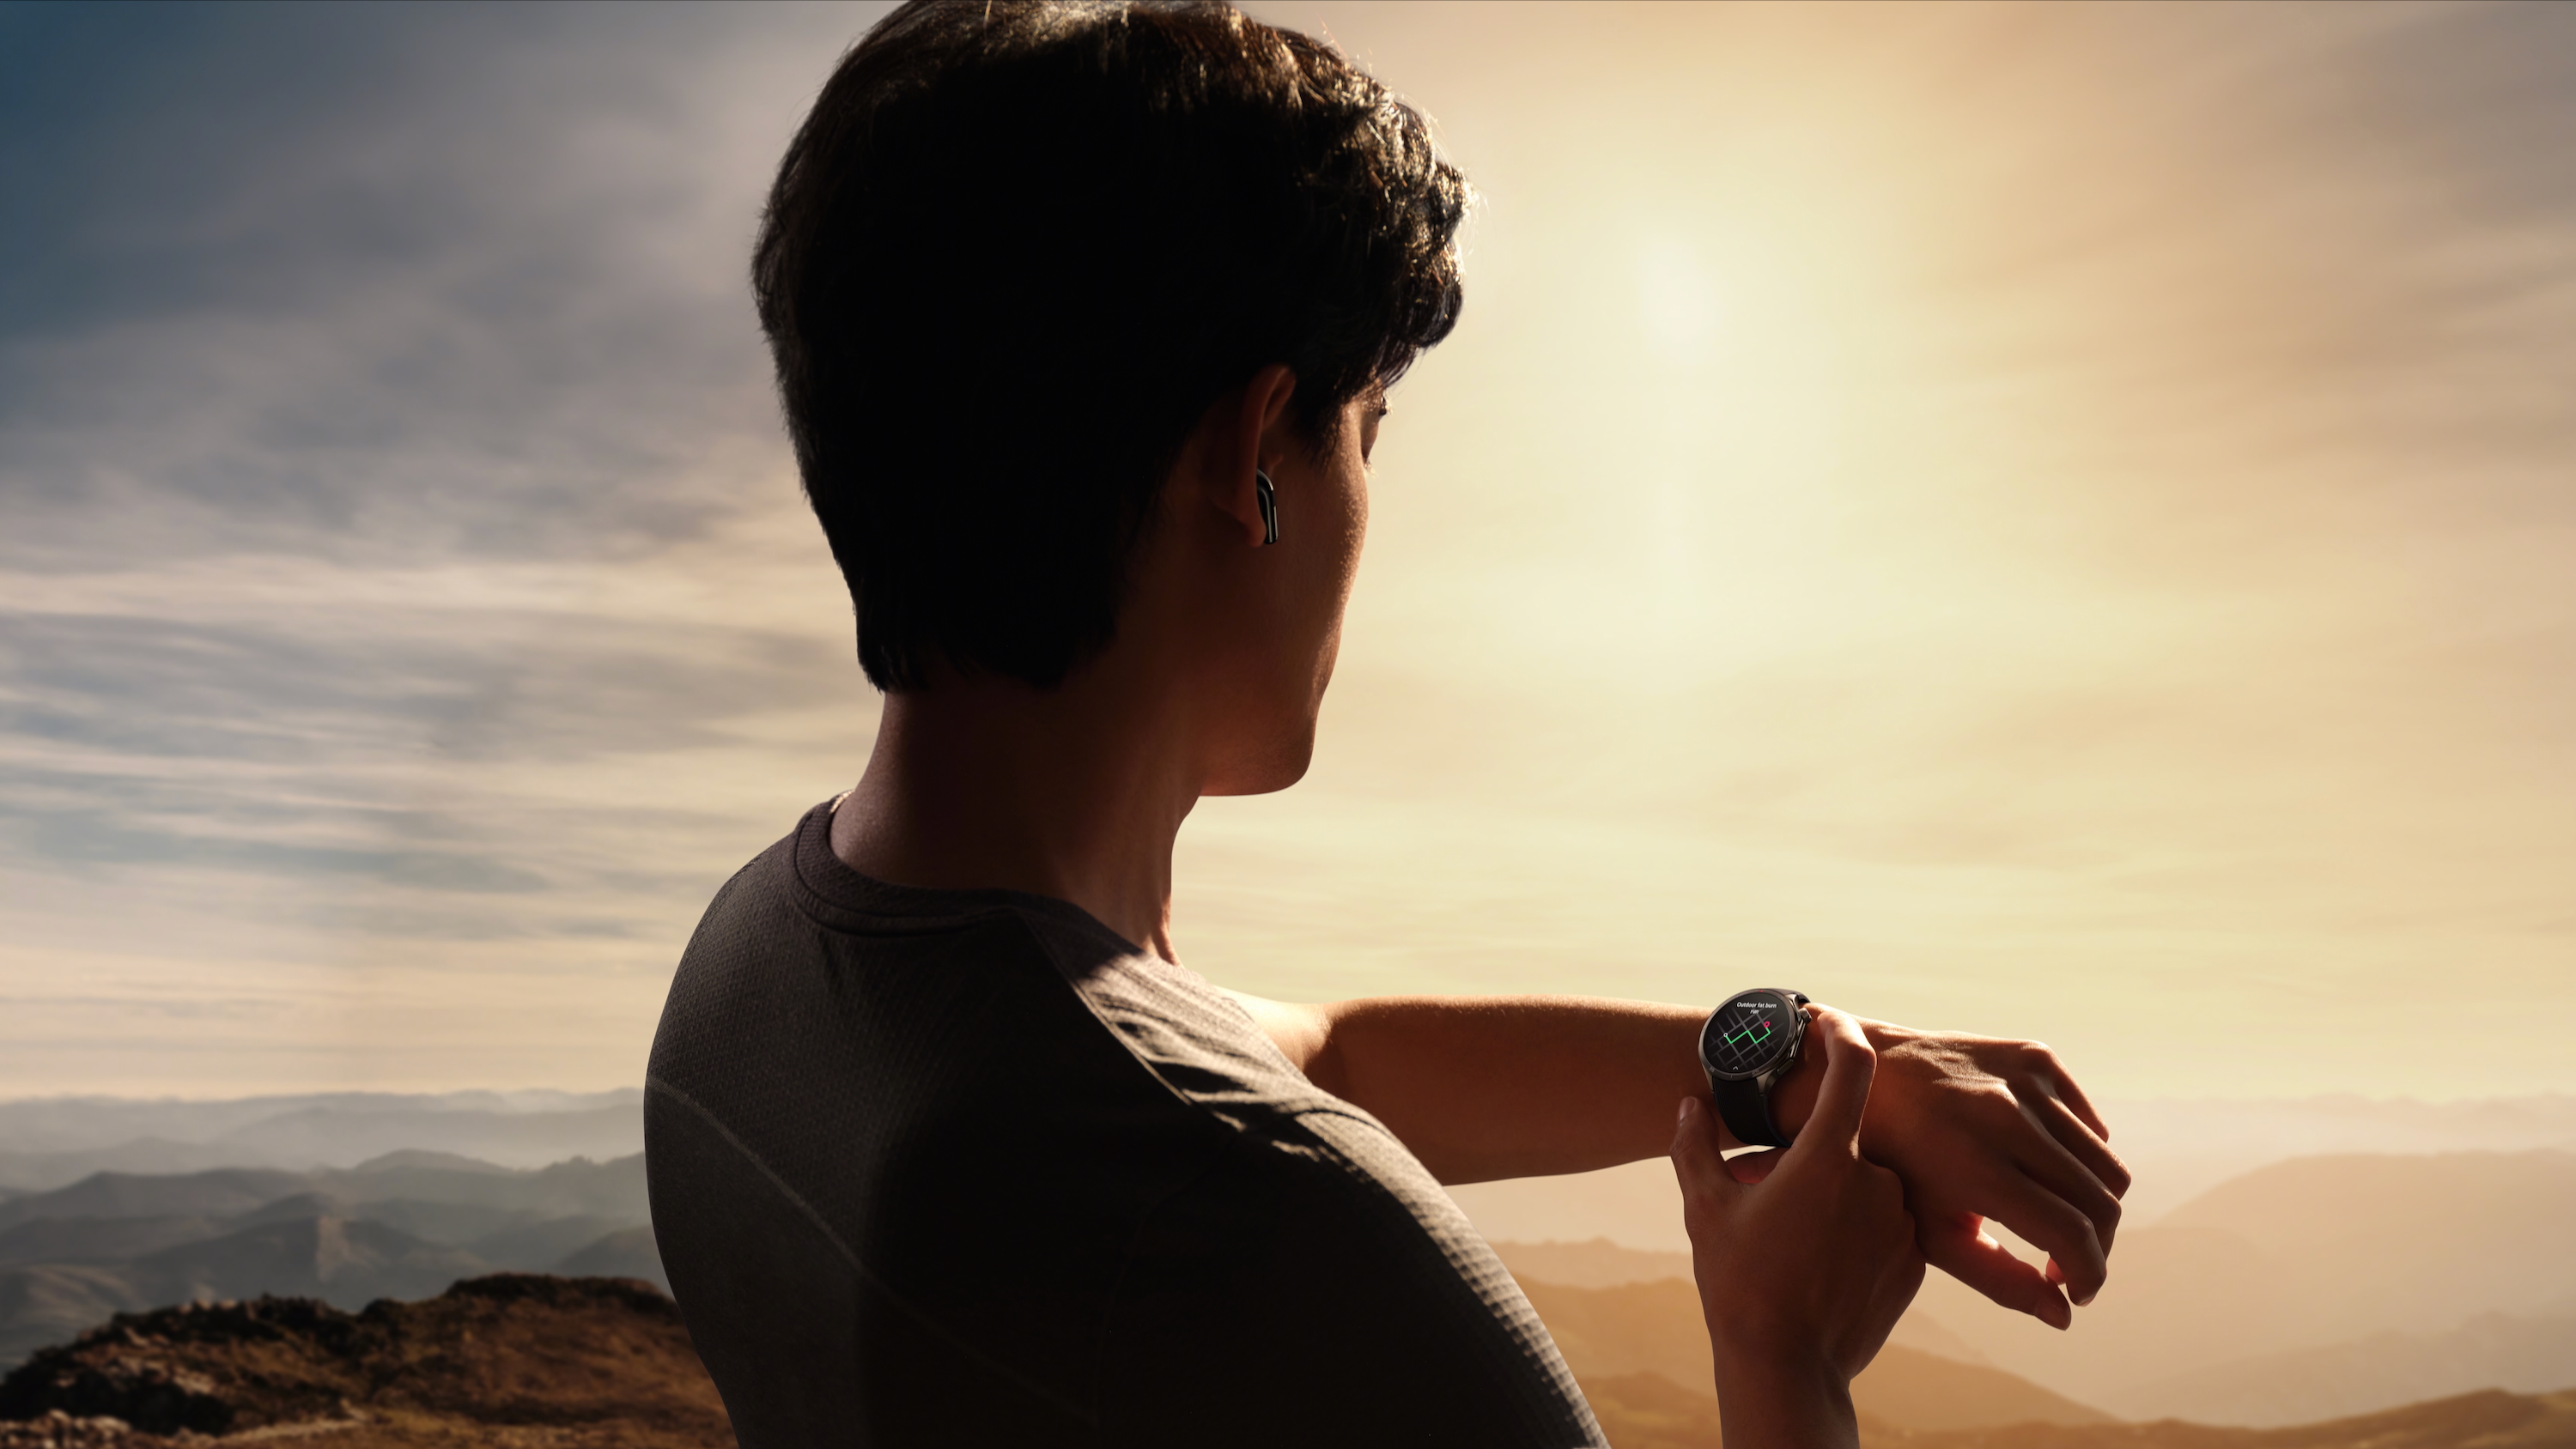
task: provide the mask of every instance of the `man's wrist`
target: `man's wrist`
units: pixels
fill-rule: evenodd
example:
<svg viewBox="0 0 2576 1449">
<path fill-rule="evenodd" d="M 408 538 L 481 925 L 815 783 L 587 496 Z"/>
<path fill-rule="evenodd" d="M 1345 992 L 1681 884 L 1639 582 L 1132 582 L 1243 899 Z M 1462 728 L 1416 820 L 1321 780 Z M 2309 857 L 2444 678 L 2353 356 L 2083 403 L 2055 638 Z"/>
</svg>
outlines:
<svg viewBox="0 0 2576 1449">
<path fill-rule="evenodd" d="M 1822 1449 L 1857 1445 L 1857 1421 L 1847 1379 L 1817 1358 L 1788 1356 L 1749 1345 L 1740 1349 L 1718 1342 L 1715 1385 L 1720 1402 L 1722 1430 L 1729 1449 Z"/>
<path fill-rule="evenodd" d="M 1769 1093 L 1775 1122 L 1792 1139 L 1810 1117 L 1825 1074 L 1824 1048 L 1812 1033 L 1807 1040 L 1814 1044 L 1782 1079 L 1774 1083 Z M 1882 1069 L 1877 1082 L 1883 1085 L 1897 1078 L 1884 1070 L 1891 1046 L 1917 1038 L 1921 1034 L 1889 1023 L 1855 1018 L 1868 1041 L 1880 1055 Z"/>
</svg>

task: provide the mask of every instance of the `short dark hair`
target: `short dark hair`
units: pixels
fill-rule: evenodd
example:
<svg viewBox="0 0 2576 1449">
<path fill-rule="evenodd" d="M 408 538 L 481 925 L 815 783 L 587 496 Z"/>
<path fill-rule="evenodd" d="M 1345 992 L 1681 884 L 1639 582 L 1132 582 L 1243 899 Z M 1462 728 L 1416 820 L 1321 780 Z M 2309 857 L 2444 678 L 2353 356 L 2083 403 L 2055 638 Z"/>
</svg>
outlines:
<svg viewBox="0 0 2576 1449">
<path fill-rule="evenodd" d="M 1462 175 L 1437 154 L 1421 116 L 1323 42 L 1258 23 L 1224 5 L 911 0 L 875 26 L 841 61 L 785 155 L 756 245 L 752 278 L 805 488 L 853 594 L 862 666 L 880 689 L 918 687 L 933 659 L 1051 687 L 1113 635 L 1128 566 L 1177 451 L 1211 402 L 1275 362 L 1296 376 L 1290 419 L 1310 447 L 1332 445 L 1342 408 L 1369 388 L 1390 383 L 1453 327 L 1463 300 L 1452 242 L 1470 197 Z"/>
</svg>

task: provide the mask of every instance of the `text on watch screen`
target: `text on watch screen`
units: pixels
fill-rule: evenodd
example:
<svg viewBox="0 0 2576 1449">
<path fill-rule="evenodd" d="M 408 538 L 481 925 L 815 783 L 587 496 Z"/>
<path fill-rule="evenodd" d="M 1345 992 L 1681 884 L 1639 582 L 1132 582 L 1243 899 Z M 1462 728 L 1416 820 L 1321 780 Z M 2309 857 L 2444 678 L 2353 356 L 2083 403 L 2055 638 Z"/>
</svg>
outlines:
<svg viewBox="0 0 2576 1449">
<path fill-rule="evenodd" d="M 1739 998 L 1721 1010 L 1706 1032 L 1705 1054 L 1710 1065 L 1723 1073 L 1755 1072 L 1773 1063 L 1789 1033 L 1788 1002 L 1767 992 Z"/>
</svg>

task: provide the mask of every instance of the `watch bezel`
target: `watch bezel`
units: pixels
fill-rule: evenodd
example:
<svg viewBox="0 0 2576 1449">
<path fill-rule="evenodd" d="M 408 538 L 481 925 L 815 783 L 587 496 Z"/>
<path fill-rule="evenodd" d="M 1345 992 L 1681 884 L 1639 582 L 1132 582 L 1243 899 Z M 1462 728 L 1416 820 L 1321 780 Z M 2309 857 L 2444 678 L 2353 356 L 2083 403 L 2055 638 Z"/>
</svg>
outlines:
<svg viewBox="0 0 2576 1449">
<path fill-rule="evenodd" d="M 1703 1070 L 1712 1081 L 1758 1081 L 1776 1074 L 1796 1061 L 1808 1021 L 1800 995 L 1780 988 L 1749 988 L 1731 994 L 1724 1003 L 1714 1009 L 1703 1024 L 1698 1049 Z M 1750 1070 L 1734 1071 L 1720 1069 L 1710 1062 L 1709 1033 L 1723 1014 L 1743 1000 L 1757 994 L 1766 994 L 1774 998 L 1788 1021 L 1788 1028 L 1775 1056 L 1763 1065 Z"/>
</svg>

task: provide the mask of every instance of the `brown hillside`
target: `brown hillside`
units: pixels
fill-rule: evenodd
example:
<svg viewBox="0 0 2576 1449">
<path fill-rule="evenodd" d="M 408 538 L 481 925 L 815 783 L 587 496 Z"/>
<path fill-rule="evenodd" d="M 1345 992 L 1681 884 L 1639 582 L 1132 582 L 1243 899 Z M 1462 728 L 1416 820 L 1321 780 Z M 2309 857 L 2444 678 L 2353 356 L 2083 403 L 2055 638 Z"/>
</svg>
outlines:
<svg viewBox="0 0 2576 1449">
<path fill-rule="evenodd" d="M 1721 1449 L 1722 1441 L 1717 1401 L 1713 1395 L 1683 1388 L 1656 1372 L 1579 1379 L 1582 1390 L 1613 1449 Z"/>
<path fill-rule="evenodd" d="M 54 1415 L 118 1418 L 138 1431 L 114 1440 L 131 1449 L 148 1449 L 182 1433 L 223 1434 L 293 1425 L 329 1428 L 332 1449 L 367 1449 L 502 1442 L 531 1449 L 732 1449 L 734 1441 L 719 1398 L 695 1356 L 675 1305 L 648 1284 L 628 1280 L 499 1275 L 459 1283 L 437 1298 L 415 1303 L 379 1302 L 354 1315 L 308 1299 L 270 1298 L 121 1315 L 66 1347 L 44 1350 L 0 1384 L 0 1422 L 1 1449 L 91 1442 Z"/>
<path fill-rule="evenodd" d="M 2175 1420 L 2106 1426 L 2023 1425 L 2004 1429 L 1912 1436 L 1901 1441 L 1905 1449 L 2576 1449 L 2576 1391 L 2534 1396 L 2492 1390 L 2335 1421 L 2272 1430 L 2199 1425 Z M 1874 1445 L 1865 1429 L 1863 1449 L 1897 1449 L 1897 1440 Z"/>
<path fill-rule="evenodd" d="M 2033 1424 L 1945 1433 L 1914 1433 L 1895 1428 L 1865 1412 L 1860 1415 L 1860 1449 L 2569 1449 L 2576 1444 L 2576 1391 L 2535 1397 L 2489 1391 L 2328 1423 L 2264 1430 L 2198 1425 L 2169 1419 L 2148 1424 L 2068 1425 Z M 1723 1449 L 1714 1398 L 1675 1386 L 1657 1374 L 1645 1373 L 1585 1381 L 1586 1393 L 1613 1449 Z"/>
<path fill-rule="evenodd" d="M 1713 1415 L 1713 1366 L 1701 1304 L 1692 1285 L 1674 1278 L 1588 1290 L 1525 1280 L 1520 1284 L 1579 1380 L 1589 1385 L 1649 1372 L 1705 1398 Z M 1939 1431 L 2023 1423 L 2108 1424 L 2113 1417 L 1998 1369 L 1971 1365 L 1890 1343 L 1853 1385 L 1854 1404 L 1864 1413 L 1911 1431 Z"/>
</svg>

